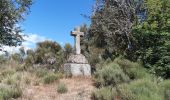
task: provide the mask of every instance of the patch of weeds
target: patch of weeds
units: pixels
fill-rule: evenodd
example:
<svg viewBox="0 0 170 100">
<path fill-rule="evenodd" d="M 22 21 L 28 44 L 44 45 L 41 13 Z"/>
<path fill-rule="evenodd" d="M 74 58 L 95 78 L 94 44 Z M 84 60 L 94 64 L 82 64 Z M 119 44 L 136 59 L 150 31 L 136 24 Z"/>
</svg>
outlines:
<svg viewBox="0 0 170 100">
<path fill-rule="evenodd" d="M 22 66 L 20 65 L 16 67 L 15 70 L 18 71 L 24 71 L 25 70 L 25 66 Z"/>
<path fill-rule="evenodd" d="M 41 77 L 39 78 L 46 76 L 48 73 L 49 72 L 44 69 L 36 69 L 35 73 L 37 77 Z"/>
<path fill-rule="evenodd" d="M 13 78 L 9 76 L 3 80 L 3 84 L 4 83 L 8 85 L 12 85 L 17 83 L 17 81 Z"/>
<path fill-rule="evenodd" d="M 48 74 L 43 78 L 43 80 L 44 84 L 48 84 L 52 83 L 57 80 L 58 80 L 58 76 L 56 74 L 52 73 Z"/>
<path fill-rule="evenodd" d="M 38 86 L 40 83 L 40 81 L 39 80 L 35 80 L 33 84 L 34 86 Z"/>
<path fill-rule="evenodd" d="M 15 99 L 21 96 L 22 95 L 22 91 L 20 87 L 16 85 L 17 86 L 5 87 L 0 87 L 0 100 L 4 100 Z"/>
<path fill-rule="evenodd" d="M 1 74 L 3 77 L 10 76 L 14 74 L 15 72 L 16 71 L 11 69 L 7 69 L 3 71 L 2 70 Z"/>
<path fill-rule="evenodd" d="M 67 86 L 63 83 L 60 83 L 57 88 L 57 92 L 63 94 L 61 93 L 66 93 L 68 90 Z"/>
<path fill-rule="evenodd" d="M 29 77 L 25 77 L 24 80 L 25 84 L 29 85 L 31 83 L 31 79 Z"/>
</svg>

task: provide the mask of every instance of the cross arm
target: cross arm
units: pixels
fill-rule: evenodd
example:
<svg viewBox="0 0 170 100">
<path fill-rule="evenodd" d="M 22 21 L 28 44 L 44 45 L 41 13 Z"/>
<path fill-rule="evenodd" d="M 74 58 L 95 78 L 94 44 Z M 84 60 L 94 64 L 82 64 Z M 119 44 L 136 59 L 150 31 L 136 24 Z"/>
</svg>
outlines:
<svg viewBox="0 0 170 100">
<path fill-rule="evenodd" d="M 79 35 L 80 36 L 84 36 L 84 32 L 72 31 L 71 32 L 71 36 L 75 36 Z"/>
</svg>

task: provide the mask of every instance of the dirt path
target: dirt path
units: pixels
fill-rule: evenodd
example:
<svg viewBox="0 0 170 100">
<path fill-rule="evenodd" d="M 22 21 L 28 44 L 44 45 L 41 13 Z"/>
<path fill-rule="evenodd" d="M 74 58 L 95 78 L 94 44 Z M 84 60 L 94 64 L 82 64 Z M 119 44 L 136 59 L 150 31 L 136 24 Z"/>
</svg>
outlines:
<svg viewBox="0 0 170 100">
<path fill-rule="evenodd" d="M 62 79 L 61 78 L 60 83 L 65 83 L 68 88 L 68 92 L 64 94 L 61 94 L 57 93 L 57 86 L 59 82 L 56 82 L 53 84 L 46 85 L 34 86 L 27 87 L 24 91 L 22 98 L 19 100 L 90 100 L 90 96 L 92 91 L 94 88 L 92 80 L 87 78 L 74 78 L 70 79 Z"/>
</svg>

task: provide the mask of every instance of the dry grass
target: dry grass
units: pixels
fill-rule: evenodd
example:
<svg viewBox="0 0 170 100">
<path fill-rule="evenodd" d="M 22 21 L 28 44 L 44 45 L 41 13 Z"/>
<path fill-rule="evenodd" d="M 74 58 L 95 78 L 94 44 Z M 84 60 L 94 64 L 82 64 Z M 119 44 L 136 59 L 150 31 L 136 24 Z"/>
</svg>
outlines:
<svg viewBox="0 0 170 100">
<path fill-rule="evenodd" d="M 37 70 L 31 71 L 22 70 L 22 65 L 12 62 L 11 63 L 1 66 L 0 67 L 0 84 L 9 86 L 13 86 L 17 85 L 22 91 L 22 96 L 16 99 L 19 100 L 90 100 L 92 90 L 94 89 L 93 82 L 90 78 L 77 77 L 71 78 L 63 78 L 63 74 L 59 73 L 54 73 L 47 70 L 46 69 L 47 73 L 44 73 L 44 71 L 40 71 L 37 76 Z M 43 78 L 44 79 L 47 75 L 51 75 L 52 74 L 57 75 L 59 80 L 57 81 L 50 81 L 50 84 L 44 84 Z M 61 82 L 67 86 L 67 92 L 62 94 L 58 93 L 57 91 L 57 87 L 58 87 Z"/>
<path fill-rule="evenodd" d="M 67 79 L 63 78 L 65 79 L 60 79 L 60 82 L 66 85 L 67 85 L 68 90 L 67 93 L 61 94 L 57 93 L 57 86 L 60 84 L 56 83 L 45 85 L 35 86 L 31 86 L 26 88 L 23 94 L 24 94 L 22 98 L 19 99 L 22 100 L 90 100 L 92 90 L 94 89 L 93 83 L 91 79 L 89 78 L 73 78 Z"/>
</svg>

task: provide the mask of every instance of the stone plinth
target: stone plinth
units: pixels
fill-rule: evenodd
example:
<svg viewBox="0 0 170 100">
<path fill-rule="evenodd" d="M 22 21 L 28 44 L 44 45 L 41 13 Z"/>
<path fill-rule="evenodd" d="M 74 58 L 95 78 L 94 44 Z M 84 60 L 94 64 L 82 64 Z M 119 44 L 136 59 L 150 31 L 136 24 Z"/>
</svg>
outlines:
<svg viewBox="0 0 170 100">
<path fill-rule="evenodd" d="M 91 68 L 89 64 L 82 64 L 70 63 L 66 63 L 64 66 L 64 70 L 67 75 L 71 75 L 70 74 L 73 76 L 91 76 Z"/>
<path fill-rule="evenodd" d="M 77 55 L 71 54 L 73 55 L 70 55 L 67 61 L 67 63 L 73 63 L 84 64 L 88 64 L 88 62 L 85 57 L 84 55 L 80 54 L 75 54 Z"/>
<path fill-rule="evenodd" d="M 69 59 L 68 59 L 66 64 L 64 64 L 64 71 L 66 75 L 70 75 L 71 74 L 73 76 L 91 76 L 91 66 L 89 65 L 87 60 L 86 59 L 84 55 L 80 54 L 75 54 L 77 55 L 70 55 Z"/>
</svg>

